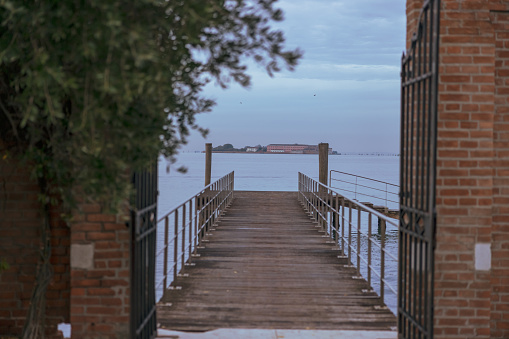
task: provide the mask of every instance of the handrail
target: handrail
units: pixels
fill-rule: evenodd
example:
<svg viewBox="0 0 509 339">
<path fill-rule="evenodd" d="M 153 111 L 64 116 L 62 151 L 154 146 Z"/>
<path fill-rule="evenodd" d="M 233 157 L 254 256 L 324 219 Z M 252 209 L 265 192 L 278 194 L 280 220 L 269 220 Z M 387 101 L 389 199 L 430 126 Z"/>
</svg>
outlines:
<svg viewBox="0 0 509 339">
<path fill-rule="evenodd" d="M 399 185 L 383 181 L 362 176 L 344 172 L 335 170 L 329 170 L 329 186 L 332 188 L 339 189 L 347 192 L 354 193 L 354 199 L 357 200 L 357 195 L 373 198 L 381 200 L 385 202 L 385 206 L 388 207 L 388 202 L 399 204 Z M 358 178 L 385 185 L 385 189 L 378 188 L 371 186 L 363 185 L 358 183 Z M 333 173 L 349 176 L 355 177 L 355 182 L 348 181 L 334 178 Z M 351 190 L 334 186 L 332 182 L 342 182 L 347 184 L 354 185 L 354 190 Z M 359 192 L 357 189 L 358 187 L 367 188 L 368 193 Z M 385 193 L 385 197 L 375 196 L 377 192 Z M 389 187 L 393 188 L 398 190 L 398 192 L 390 192 Z"/>
<path fill-rule="evenodd" d="M 397 296 L 397 287 L 392 286 L 385 278 L 386 256 L 397 262 L 397 257 L 386 250 L 385 227 L 389 225 L 398 228 L 398 223 L 394 220 L 356 200 L 339 193 L 335 188 L 325 185 L 299 172 L 298 176 L 299 186 L 299 200 L 310 215 L 318 224 L 321 229 L 328 233 L 340 250 L 343 257 L 348 259 L 348 264 L 356 268 L 358 278 L 362 277 L 361 270 L 366 271 L 367 275 L 366 280 L 372 289 L 372 274 L 377 275 L 380 286 L 380 303 L 385 306 L 385 287 Z M 372 248 L 373 244 L 380 249 L 380 255 L 379 272 L 372 261 Z M 378 218 L 380 229 L 380 242 L 373 236 L 372 229 L 373 216 Z M 361 237 L 367 237 L 367 258 L 362 256 Z M 362 216 L 367 213 L 367 232 L 362 230 Z M 353 210 L 357 210 L 356 221 L 352 216 Z M 361 262 L 365 262 L 365 267 L 361 268 Z M 351 265 L 355 261 L 356 266 Z"/>
<path fill-rule="evenodd" d="M 169 285 L 173 281 L 179 276 L 187 265 L 192 265 L 192 257 L 198 256 L 197 249 L 214 224 L 233 200 L 234 182 L 234 172 L 231 172 L 214 182 L 206 186 L 196 194 L 184 202 L 180 204 L 158 220 L 158 225 L 164 222 L 164 245 L 156 253 L 156 257 L 159 263 L 162 256 L 163 265 L 162 276 L 155 284 L 156 292 L 160 287 L 162 291 L 157 295 L 162 296 Z M 173 251 L 173 255 L 170 262 L 169 254 L 170 246 Z M 173 226 L 173 231 L 170 235 L 170 226 Z"/>
</svg>

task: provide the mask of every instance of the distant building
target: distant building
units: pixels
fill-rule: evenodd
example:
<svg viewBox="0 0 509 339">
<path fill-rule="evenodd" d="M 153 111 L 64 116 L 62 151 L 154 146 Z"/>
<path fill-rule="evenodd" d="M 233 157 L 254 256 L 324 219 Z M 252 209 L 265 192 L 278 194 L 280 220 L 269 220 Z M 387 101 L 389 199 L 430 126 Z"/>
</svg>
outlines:
<svg viewBox="0 0 509 339">
<path fill-rule="evenodd" d="M 304 154 L 317 154 L 319 149 L 318 145 L 295 144 L 271 144 L 267 146 L 267 153 L 283 153 Z M 329 154 L 332 154 L 332 148 L 329 148 Z"/>
<path fill-rule="evenodd" d="M 246 148 L 246 152 L 257 152 L 259 151 L 261 147 L 260 146 L 256 146 L 252 147 L 248 146 Z"/>
</svg>

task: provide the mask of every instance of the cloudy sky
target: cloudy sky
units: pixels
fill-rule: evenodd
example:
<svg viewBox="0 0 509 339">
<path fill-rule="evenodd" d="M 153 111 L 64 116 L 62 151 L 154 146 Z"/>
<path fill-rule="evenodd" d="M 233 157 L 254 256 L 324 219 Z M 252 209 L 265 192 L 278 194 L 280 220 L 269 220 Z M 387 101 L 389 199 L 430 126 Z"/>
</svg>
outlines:
<svg viewBox="0 0 509 339">
<path fill-rule="evenodd" d="M 277 143 L 294 143 L 315 144 L 326 141 L 335 150 L 342 152 L 399 152 L 399 74 L 401 57 L 405 44 L 405 0 L 281 0 L 276 4 L 285 12 L 285 21 L 279 25 L 286 34 L 288 48 L 300 47 L 304 52 L 304 56 L 295 72 L 286 71 L 271 78 L 260 68 L 254 67 L 248 68 L 254 84 L 248 90 L 233 85 L 226 91 L 212 85 L 207 88 L 204 94 L 215 99 L 217 103 L 212 112 L 198 116 L 197 121 L 200 126 L 211 129 L 206 140 L 197 133 L 193 133 L 183 151 L 203 150 L 205 142 L 211 142 L 214 146 L 230 143 L 238 148 L 251 145 Z"/>
</svg>

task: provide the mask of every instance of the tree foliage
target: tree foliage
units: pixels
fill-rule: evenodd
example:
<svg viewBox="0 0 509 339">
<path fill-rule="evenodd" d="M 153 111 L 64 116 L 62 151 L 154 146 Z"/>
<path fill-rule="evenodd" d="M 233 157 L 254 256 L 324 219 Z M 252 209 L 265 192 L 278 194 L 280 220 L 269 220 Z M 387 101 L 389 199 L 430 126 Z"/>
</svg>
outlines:
<svg viewBox="0 0 509 339">
<path fill-rule="evenodd" d="M 44 200 L 53 195 L 62 197 L 64 202 L 72 203 L 78 186 L 85 196 L 97 201 L 110 202 L 112 207 L 125 200 L 130 191 L 129 176 L 131 170 L 143 168 L 160 154 L 171 158 L 193 128 L 205 133 L 195 122 L 195 114 L 210 111 L 214 103 L 200 93 L 209 81 L 215 81 L 225 88 L 232 80 L 249 87 L 250 79 L 246 72 L 246 62 L 250 59 L 262 65 L 270 75 L 284 67 L 294 68 L 301 52 L 285 50 L 283 33 L 270 27 L 274 22 L 282 20 L 282 12 L 275 8 L 275 0 L 171 0 L 115 1 L 93 0 L 85 1 L 57 0 L 44 1 L 0 0 L 0 139 L 4 143 L 0 159 L 19 154 L 31 169 L 33 177 L 40 181 Z"/>
<path fill-rule="evenodd" d="M 264 66 L 269 74 L 279 71 L 282 66 L 295 67 L 300 51 L 288 51 L 283 48 L 284 38 L 282 33 L 271 28 L 271 24 L 282 19 L 282 12 L 274 7 L 275 0 L 89 0 L 85 1 L 63 0 L 0 0 L 0 161 L 9 161 L 10 156 L 20 158 L 31 171 L 33 179 L 39 183 L 44 219 L 41 223 L 41 260 L 23 334 L 24 339 L 43 337 L 46 286 L 50 278 L 49 205 L 55 197 L 71 208 L 77 196 L 94 200 L 115 209 L 128 198 L 131 190 L 130 172 L 146 167 L 160 155 L 172 157 L 193 128 L 205 133 L 195 122 L 195 114 L 210 111 L 214 103 L 200 93 L 209 81 L 215 81 L 225 88 L 231 81 L 250 86 L 245 64 L 249 58 Z"/>
</svg>

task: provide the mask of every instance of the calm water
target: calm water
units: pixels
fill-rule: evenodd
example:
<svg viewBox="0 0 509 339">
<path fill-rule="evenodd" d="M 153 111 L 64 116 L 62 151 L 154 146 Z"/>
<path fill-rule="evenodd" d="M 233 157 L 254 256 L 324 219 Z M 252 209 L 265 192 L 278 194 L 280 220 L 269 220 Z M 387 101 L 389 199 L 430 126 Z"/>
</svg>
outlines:
<svg viewBox="0 0 509 339">
<path fill-rule="evenodd" d="M 214 153 L 212 157 L 212 182 L 230 172 L 235 170 L 235 190 L 271 191 L 298 191 L 298 175 L 299 171 L 315 179 L 318 179 L 318 155 L 288 154 L 218 154 Z M 158 213 L 160 218 L 178 205 L 193 196 L 204 187 L 205 153 L 184 153 L 179 155 L 177 164 L 171 165 L 164 159 L 159 160 L 159 190 Z M 330 155 L 329 160 L 329 169 L 355 174 L 391 183 L 398 184 L 399 178 L 399 157 L 392 156 Z M 386 247 L 390 253 L 397 257 L 398 236 L 397 230 L 388 226 L 386 236 Z M 397 287 L 397 262 L 386 255 L 386 278 L 393 286 Z M 390 309 L 395 313 L 397 300 L 395 295 L 385 288 L 386 302 Z M 367 258 L 367 244 L 366 237 L 361 236 L 361 254 Z M 373 257 L 373 266 L 378 267 L 376 259 L 380 257 L 380 252 L 377 247 L 373 245 L 372 253 Z M 367 214 L 363 213 L 361 220 L 361 230 L 367 234 Z M 373 288 L 380 294 L 379 285 L 376 280 L 377 276 L 373 275 Z M 181 166 L 185 166 L 188 170 L 186 174 L 179 173 L 176 169 Z M 373 217 L 372 226 L 373 232 L 377 232 L 377 219 Z M 158 247 L 162 246 L 162 228 L 158 234 Z M 357 225 L 357 213 L 353 213 L 352 225 Z M 162 272 L 162 267 L 158 267 L 156 274 L 160 279 Z M 361 268 L 362 276 L 367 277 L 367 270 Z M 370 199 L 358 198 L 362 201 L 370 201 Z M 356 239 L 354 235 L 352 243 L 356 245 Z M 344 195 L 354 198 L 353 193 Z M 352 263 L 356 265 L 355 256 Z M 361 267 L 366 265 L 361 261 Z M 389 208 L 398 208 L 393 205 Z"/>
<path fill-rule="evenodd" d="M 235 190 L 271 191 L 298 191 L 297 177 L 299 171 L 315 179 L 318 179 L 318 155 L 290 154 L 221 154 L 213 153 L 212 158 L 212 181 L 216 180 L 230 172 L 235 170 Z M 167 173 L 168 163 L 162 158 L 159 163 L 159 216 L 163 215 L 174 207 L 195 194 L 204 186 L 205 158 L 205 153 L 183 153 L 178 156 L 178 162 L 170 167 L 169 173 Z M 399 157 L 393 156 L 330 155 L 329 160 L 329 169 L 337 170 L 396 184 L 399 180 Z M 182 174 L 176 171 L 179 166 L 184 166 L 188 168 L 187 174 Z"/>
</svg>

